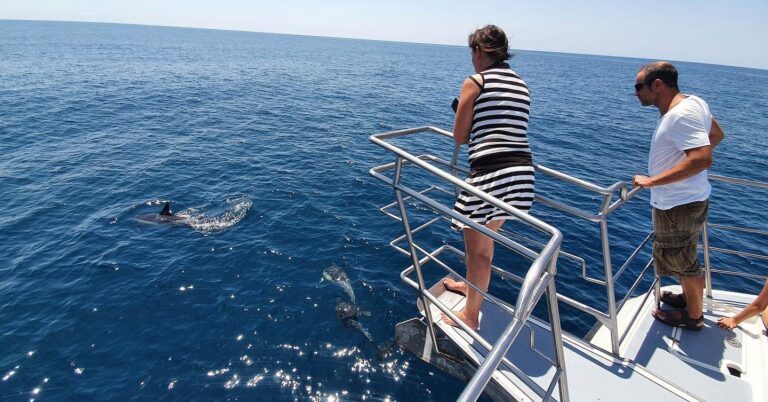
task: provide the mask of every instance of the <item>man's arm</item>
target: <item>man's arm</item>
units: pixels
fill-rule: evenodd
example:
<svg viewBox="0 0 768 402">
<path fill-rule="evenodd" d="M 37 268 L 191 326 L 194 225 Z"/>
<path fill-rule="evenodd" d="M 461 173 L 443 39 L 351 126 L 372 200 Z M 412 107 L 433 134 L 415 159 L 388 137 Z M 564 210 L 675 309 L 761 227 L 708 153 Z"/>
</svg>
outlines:
<svg viewBox="0 0 768 402">
<path fill-rule="evenodd" d="M 702 147 L 689 149 L 684 151 L 687 155 L 684 159 L 670 169 L 652 177 L 638 175 L 633 177 L 633 186 L 651 187 L 668 184 L 683 180 L 695 175 L 708 168 L 712 165 L 712 146 L 704 146 Z"/>
<path fill-rule="evenodd" d="M 713 149 L 724 139 L 725 135 L 722 129 L 718 123 L 716 119 L 712 118 L 712 122 L 711 129 L 709 133 L 709 138 L 710 144 Z"/>
</svg>

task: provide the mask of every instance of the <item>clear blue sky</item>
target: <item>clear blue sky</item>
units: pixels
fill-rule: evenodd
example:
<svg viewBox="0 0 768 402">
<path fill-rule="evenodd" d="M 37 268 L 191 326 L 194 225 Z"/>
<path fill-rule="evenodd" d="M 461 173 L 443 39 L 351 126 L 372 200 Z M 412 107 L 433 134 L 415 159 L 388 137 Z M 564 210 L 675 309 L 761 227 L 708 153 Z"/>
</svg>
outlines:
<svg viewBox="0 0 768 402">
<path fill-rule="evenodd" d="M 0 19 L 20 19 L 105 22 L 209 28 L 398 41 L 464 45 L 468 32 L 489 22 L 499 25 L 511 36 L 513 49 L 523 49 L 691 61 L 768 69 L 768 0 L 646 0 L 641 2 L 614 0 L 539 0 L 518 1 L 400 0 L 285 0 L 279 1 L 207 0 L 0 0 Z"/>
</svg>

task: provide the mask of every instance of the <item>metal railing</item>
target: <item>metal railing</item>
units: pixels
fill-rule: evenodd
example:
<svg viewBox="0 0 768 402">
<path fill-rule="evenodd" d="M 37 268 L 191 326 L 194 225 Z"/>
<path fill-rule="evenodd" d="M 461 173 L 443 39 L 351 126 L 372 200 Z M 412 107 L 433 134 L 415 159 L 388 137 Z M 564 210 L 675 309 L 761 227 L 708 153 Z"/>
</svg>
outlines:
<svg viewBox="0 0 768 402">
<path fill-rule="evenodd" d="M 599 225 L 600 239 L 600 247 L 603 264 L 604 279 L 600 280 L 589 276 L 586 269 L 586 264 L 582 265 L 582 279 L 588 282 L 604 286 L 606 291 L 607 313 L 565 295 L 559 294 L 558 300 L 592 316 L 609 330 L 611 342 L 611 352 L 619 356 L 620 340 L 626 332 L 620 333 L 618 325 L 618 311 L 633 292 L 628 292 L 624 298 L 617 302 L 615 288 L 615 283 L 637 257 L 642 249 L 653 236 L 650 232 L 645 238 L 634 250 L 616 273 L 614 273 L 609 236 L 608 217 L 638 194 L 643 189 L 639 187 L 629 191 L 626 183 L 622 181 L 616 182 L 610 186 L 604 187 L 550 168 L 537 164 L 535 166 L 537 174 L 542 174 L 572 185 L 602 198 L 598 211 L 593 213 L 564 203 L 539 194 L 535 196 L 536 201 L 573 216 Z M 636 289 L 642 279 L 642 274 L 629 286 L 632 290 Z M 647 265 L 643 272 L 649 270 Z"/>
<path fill-rule="evenodd" d="M 712 294 L 711 273 L 734 276 L 761 279 L 768 279 L 767 275 L 758 275 L 742 272 L 730 270 L 720 270 L 712 268 L 710 260 L 710 253 L 714 251 L 726 254 L 738 255 L 747 258 L 764 260 L 768 260 L 768 255 L 752 253 L 727 248 L 713 247 L 709 245 L 709 229 L 713 228 L 728 231 L 756 234 L 764 236 L 768 236 L 768 231 L 759 229 L 740 226 L 728 225 L 705 222 L 702 229 L 702 246 L 704 258 L 705 276 L 705 297 L 712 298 Z M 753 181 L 711 174 L 708 176 L 710 181 L 722 183 L 727 183 L 739 186 L 768 189 L 768 182 Z"/>
<path fill-rule="evenodd" d="M 600 194 L 604 197 L 599 210 L 595 215 L 577 208 L 563 205 L 559 202 L 537 194 L 536 200 L 571 215 L 593 222 L 599 223 L 605 280 L 601 280 L 589 277 L 586 272 L 586 265 L 582 263 L 582 279 L 588 282 L 606 286 L 608 311 L 605 313 L 562 294 L 557 295 L 559 300 L 595 317 L 609 330 L 611 342 L 611 352 L 620 357 L 620 346 L 639 315 L 641 308 L 637 308 L 625 324 L 623 330 L 618 327 L 617 314 L 631 297 L 635 294 L 648 272 L 653 270 L 653 259 L 650 259 L 636 276 L 621 300 L 616 299 L 615 284 L 653 238 L 653 231 L 647 234 L 617 271 L 613 272 L 610 245 L 608 239 L 608 220 L 611 214 L 615 212 L 641 191 L 643 187 L 636 187 L 629 192 L 625 183 L 619 182 L 604 188 L 536 164 L 536 171 L 576 185 L 586 190 Z M 751 278 L 767 279 L 768 276 L 729 270 L 719 270 L 711 267 L 710 254 L 714 252 L 737 255 L 748 258 L 768 260 L 768 255 L 745 252 L 733 249 L 714 247 L 709 245 L 708 229 L 713 228 L 753 234 L 768 235 L 768 231 L 753 228 L 705 222 L 701 231 L 702 243 L 701 247 L 704 255 L 705 296 L 712 299 L 711 273 Z M 768 189 L 768 183 L 709 174 L 709 179 L 714 182 L 722 182 L 736 185 Z M 660 301 L 660 287 L 661 281 L 654 271 L 650 288 L 654 289 L 653 296 L 658 307 Z M 642 306 L 651 295 L 649 291 L 644 291 L 643 301 L 637 305 Z"/>
<path fill-rule="evenodd" d="M 452 133 L 433 127 L 421 127 L 372 135 L 371 141 L 396 155 L 395 162 L 372 168 L 369 173 L 395 188 L 396 201 L 380 208 L 384 214 L 402 223 L 406 232 L 389 244 L 398 251 L 411 257 L 413 263 L 400 274 L 403 280 L 418 291 L 429 325 L 428 330 L 434 352 L 439 352 L 430 309 L 431 302 L 490 353 L 472 379 L 460 399 L 473 400 L 478 397 L 498 366 L 503 363 L 543 400 L 550 398 L 556 382 L 560 383 L 561 400 L 567 400 L 566 368 L 563 364 L 562 339 L 557 301 L 563 302 L 597 319 L 610 333 L 611 353 L 620 357 L 620 345 L 640 313 L 638 307 L 622 331 L 618 325 L 618 312 L 636 292 L 652 266 L 653 260 L 648 261 L 634 279 L 624 297 L 617 301 L 616 284 L 653 238 L 653 232 L 648 233 L 614 273 L 609 236 L 608 218 L 641 191 L 641 186 L 629 191 L 626 183 L 621 181 L 604 187 L 539 164 L 534 165 L 537 173 L 577 187 L 602 199 L 597 211 L 591 212 L 536 193 L 535 201 L 573 216 L 599 225 L 604 279 L 589 276 L 585 259 L 561 250 L 562 235 L 557 229 L 529 215 L 522 213 L 497 199 L 468 185 L 456 176 L 460 173 L 467 174 L 468 170 L 458 164 L 459 146 L 455 147 L 451 161 L 431 155 L 413 155 L 387 141 L 397 138 L 420 134 L 435 134 L 452 139 Z M 430 252 L 414 242 L 414 235 L 439 222 L 454 219 L 484 234 L 503 246 L 531 260 L 531 265 L 524 278 L 492 265 L 492 272 L 522 285 L 514 308 L 465 280 L 472 289 L 481 293 L 486 301 L 497 305 L 512 315 L 513 319 L 495 345 L 491 345 L 460 320 L 445 306 L 429 293 L 424 283 L 421 266 L 433 260 L 442 269 L 454 276 L 463 277 L 438 258 L 445 250 L 464 258 L 464 253 L 450 246 L 444 245 Z M 503 357 L 544 292 L 547 296 L 555 354 L 554 361 L 547 359 L 556 369 L 556 374 L 547 390 L 542 390 Z M 507 212 L 526 224 L 549 235 L 549 241 L 543 243 L 503 230 L 493 232 L 434 200 L 430 194 L 455 195 L 464 190 Z M 581 278 L 587 282 L 605 286 L 608 311 L 603 311 L 555 291 L 556 260 L 560 256 L 576 261 L 581 267 Z M 708 232 L 710 228 L 764 235 L 768 235 L 766 230 L 706 222 L 702 230 L 702 247 L 704 255 L 706 296 L 712 298 L 711 273 L 757 278 L 766 277 L 742 272 L 712 269 L 710 262 L 710 252 L 718 252 L 768 260 L 766 255 L 710 246 Z M 434 184 L 418 191 L 402 184 L 402 169 L 409 164 L 435 176 L 452 186 L 452 191 Z M 439 215 L 412 229 L 405 208 L 405 201 L 422 203 Z M 709 175 L 711 181 L 768 189 L 768 183 Z M 651 286 L 658 305 L 660 293 L 660 279 L 654 274 Z M 542 248 L 538 253 L 523 245 L 522 241 Z M 641 307 L 653 293 L 646 291 Z M 382 173 L 394 171 L 391 178 Z M 416 273 L 416 282 L 408 277 Z M 532 346 L 533 351 L 546 358 Z M 399 246 L 407 241 L 407 247 Z M 391 211 L 397 206 L 398 213 Z"/>
<path fill-rule="evenodd" d="M 557 180 L 577 187 L 602 198 L 600 206 L 596 212 L 587 211 L 581 208 L 572 206 L 536 192 L 535 201 L 561 211 L 567 214 L 589 222 L 598 223 L 600 232 L 600 247 L 603 263 L 604 279 L 590 277 L 587 271 L 587 264 L 583 258 L 560 250 L 559 255 L 575 261 L 581 266 L 581 278 L 587 282 L 605 287 L 607 306 L 607 311 L 601 311 L 589 305 L 562 294 L 557 295 L 558 300 L 594 317 L 609 330 L 611 342 L 611 352 L 619 356 L 620 344 L 631 325 L 627 326 L 622 332 L 618 326 L 618 311 L 627 301 L 640 284 L 646 272 L 650 270 L 650 261 L 630 286 L 630 290 L 623 299 L 617 300 L 615 292 L 615 284 L 652 238 L 652 232 L 648 233 L 618 270 L 614 274 L 609 239 L 608 218 L 641 191 L 640 187 L 629 190 L 625 182 L 619 181 L 609 186 L 604 187 L 539 164 L 534 164 L 537 175 L 545 175 Z M 451 162 L 431 155 L 421 155 L 417 157 L 420 161 L 442 165 L 449 169 L 454 177 L 459 172 L 466 174 L 469 170 L 457 164 L 459 148 L 455 147 Z M 409 251 L 397 245 L 408 237 L 404 234 L 390 243 L 394 248 L 404 254 L 409 255 Z M 492 266 L 493 272 L 506 276 L 520 283 L 523 279 Z M 414 229 L 414 233 L 421 231 L 442 219 L 435 218 Z M 388 210 L 398 203 L 394 202 L 380 209 L 383 213 L 395 219 L 401 220 Z M 436 186 L 431 186 L 419 193 L 424 194 L 435 191 L 449 193 L 449 191 Z M 452 134 L 443 130 L 429 127 L 412 130 L 428 129 L 452 138 Z M 499 230 L 509 237 L 514 237 L 514 234 Z M 393 168 L 393 163 L 379 168 Z M 530 254 L 523 254 L 531 259 L 535 258 Z M 524 239 L 529 243 L 534 241 L 530 239 Z M 458 195 L 458 189 L 453 191 Z"/>
<path fill-rule="evenodd" d="M 372 135 L 371 141 L 396 155 L 395 162 L 370 169 L 370 174 L 394 188 L 399 215 L 388 214 L 403 224 L 412 265 L 403 272 L 404 280 L 410 272 L 416 272 L 416 281 L 411 283 L 418 291 L 428 323 L 427 329 L 434 353 L 439 352 L 430 305 L 434 305 L 489 352 L 485 357 L 458 400 L 476 400 L 484 390 L 501 363 L 505 363 L 527 387 L 541 399 L 549 400 L 557 384 L 561 401 L 569 401 L 556 289 L 554 281 L 562 235 L 558 229 L 534 217 L 524 213 L 485 192 L 480 191 L 456 177 L 458 149 L 454 153 L 451 174 L 428 162 L 434 158 L 413 155 L 387 141 L 409 135 L 429 133 L 452 138 L 452 133 L 433 127 L 420 127 Z M 430 293 L 425 286 L 421 266 L 428 261 L 435 261 L 443 268 L 457 276 L 462 277 L 436 257 L 447 248 L 442 247 L 430 253 L 415 242 L 405 206 L 403 193 L 442 215 L 460 221 L 469 227 L 489 237 L 506 248 L 534 260 L 523 279 L 514 308 L 465 280 L 466 283 L 481 294 L 485 300 L 500 306 L 511 314 L 511 321 L 493 345 L 489 343 L 457 317 L 453 312 Z M 454 190 L 461 189 L 470 193 L 513 216 L 525 224 L 545 233 L 549 238 L 540 251 L 535 252 L 503 235 L 478 224 L 428 196 L 429 188 L 418 192 L 402 183 L 402 171 L 405 164 L 415 166 L 454 186 Z M 555 368 L 555 374 L 547 389 L 542 389 L 505 359 L 505 355 L 527 321 L 535 306 L 545 293 L 551 319 L 555 356 L 554 360 L 547 359 Z M 393 177 L 384 176 L 385 171 L 393 171 Z M 421 230 L 427 226 L 423 225 L 414 230 Z"/>
</svg>

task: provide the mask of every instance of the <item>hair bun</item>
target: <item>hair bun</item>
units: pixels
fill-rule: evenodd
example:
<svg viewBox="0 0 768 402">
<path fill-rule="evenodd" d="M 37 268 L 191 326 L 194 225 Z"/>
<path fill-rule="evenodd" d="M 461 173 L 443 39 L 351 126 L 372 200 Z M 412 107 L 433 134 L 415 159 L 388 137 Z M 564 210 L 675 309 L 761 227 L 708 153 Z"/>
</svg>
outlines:
<svg viewBox="0 0 768 402">
<path fill-rule="evenodd" d="M 477 48 L 485 53 L 497 64 L 504 62 L 512 57 L 509 51 L 508 39 L 504 31 L 496 25 L 486 25 L 470 34 L 468 38 L 468 44 L 470 48 Z"/>
</svg>

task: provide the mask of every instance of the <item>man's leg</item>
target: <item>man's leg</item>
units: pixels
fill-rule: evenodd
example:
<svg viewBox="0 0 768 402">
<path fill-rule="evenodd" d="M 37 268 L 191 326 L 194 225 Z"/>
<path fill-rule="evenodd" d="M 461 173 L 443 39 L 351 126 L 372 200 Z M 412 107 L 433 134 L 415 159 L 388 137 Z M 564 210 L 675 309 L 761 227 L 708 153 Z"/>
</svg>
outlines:
<svg viewBox="0 0 768 402">
<path fill-rule="evenodd" d="M 703 224 L 706 220 L 708 209 L 708 201 L 687 204 L 693 206 L 688 210 L 689 215 L 683 221 L 687 223 L 690 228 L 690 232 L 694 239 L 693 244 L 688 253 L 693 255 L 694 262 L 693 266 L 696 273 L 695 275 L 680 275 L 680 281 L 687 304 L 686 308 L 689 318 L 696 319 L 703 316 L 704 279 L 698 259 L 698 238 Z"/>
<path fill-rule="evenodd" d="M 655 233 L 653 258 L 656 265 L 657 273 L 667 275 L 675 273 L 679 278 L 686 304 L 686 311 L 664 310 L 657 310 L 653 313 L 654 317 L 670 325 L 680 324 L 682 317 L 697 321 L 703 314 L 703 293 L 704 281 L 697 255 L 697 248 L 698 234 L 705 219 L 709 204 L 705 201 L 687 204 L 664 211 L 654 209 L 653 217 Z M 699 323 L 695 329 L 700 329 L 703 324 Z M 690 328 L 691 322 L 684 323 Z"/>
<path fill-rule="evenodd" d="M 657 310 L 653 312 L 654 317 L 663 321 L 670 319 L 676 321 L 682 319 L 684 313 L 692 320 L 697 320 L 703 316 L 703 288 L 704 284 L 703 275 L 696 276 L 679 276 L 680 283 L 683 290 L 683 294 L 687 302 L 686 310 L 682 311 L 674 310 Z"/>
<path fill-rule="evenodd" d="M 686 308 L 689 318 L 693 319 L 697 319 L 703 315 L 703 294 L 704 280 L 702 275 L 698 275 L 696 276 L 681 276 L 679 279 L 687 304 Z"/>
</svg>

